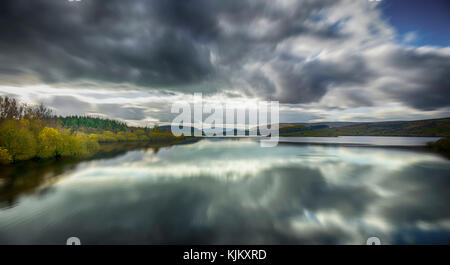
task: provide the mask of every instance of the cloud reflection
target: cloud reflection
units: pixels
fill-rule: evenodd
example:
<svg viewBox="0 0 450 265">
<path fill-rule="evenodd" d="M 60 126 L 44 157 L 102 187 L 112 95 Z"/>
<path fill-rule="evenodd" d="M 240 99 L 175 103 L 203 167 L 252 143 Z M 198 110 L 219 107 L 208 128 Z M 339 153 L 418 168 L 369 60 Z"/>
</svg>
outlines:
<svg viewBox="0 0 450 265">
<path fill-rule="evenodd" d="M 206 140 L 190 145 L 180 145 L 154 152 L 150 150 L 131 151 L 119 157 L 82 163 L 58 183 L 52 186 L 52 191 L 39 199 L 34 196 L 23 196 L 16 207 L 0 211 L 0 243 L 61 243 L 69 236 L 79 236 L 85 244 L 341 244 L 363 244 L 369 236 L 378 235 L 384 243 L 450 243 L 450 212 L 447 206 L 450 168 L 449 162 L 434 155 L 417 151 L 382 148 L 283 145 L 263 153 L 257 143 L 250 141 L 214 141 Z"/>
</svg>

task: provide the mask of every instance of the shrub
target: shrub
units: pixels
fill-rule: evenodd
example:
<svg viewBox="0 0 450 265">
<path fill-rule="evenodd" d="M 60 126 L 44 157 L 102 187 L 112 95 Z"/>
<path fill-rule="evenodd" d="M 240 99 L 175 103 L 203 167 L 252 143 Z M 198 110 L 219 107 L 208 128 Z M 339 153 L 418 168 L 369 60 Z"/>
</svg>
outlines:
<svg viewBox="0 0 450 265">
<path fill-rule="evenodd" d="M 21 124 L 17 121 L 13 120 L 7 120 L 2 123 L 0 129 L 0 146 L 8 150 L 9 155 L 10 154 L 12 161 L 30 159 L 36 155 L 36 147 L 37 145 L 36 140 L 33 135 L 30 131 L 25 125 Z"/>
<path fill-rule="evenodd" d="M 1 148 L 0 146 L 0 164 L 7 164 L 11 162 L 12 161 L 12 157 L 9 154 L 8 150 L 4 148 Z"/>
<path fill-rule="evenodd" d="M 45 127 L 39 134 L 39 148 L 38 157 L 43 158 L 55 157 L 56 156 L 61 155 L 63 147 L 63 138 L 58 130 L 49 127 Z"/>
<path fill-rule="evenodd" d="M 443 138 L 433 143 L 428 144 L 435 150 L 435 151 L 440 152 L 448 156 L 450 156 L 450 137 L 445 137 L 447 138 Z"/>
</svg>

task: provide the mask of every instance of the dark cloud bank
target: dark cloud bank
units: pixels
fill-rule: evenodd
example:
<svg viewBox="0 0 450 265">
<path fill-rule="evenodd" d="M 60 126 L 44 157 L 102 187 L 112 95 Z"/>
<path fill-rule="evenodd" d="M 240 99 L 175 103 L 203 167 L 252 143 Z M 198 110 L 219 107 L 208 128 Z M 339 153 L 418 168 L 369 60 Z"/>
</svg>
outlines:
<svg viewBox="0 0 450 265">
<path fill-rule="evenodd" d="M 432 110 L 450 106 L 450 53 L 433 47 L 425 52 L 391 43 L 381 25 L 361 23 L 362 32 L 351 30 L 350 24 L 357 22 L 365 15 L 356 10 L 352 15 L 336 15 L 333 10 L 346 9 L 347 1 L 245 1 L 239 0 L 221 1 L 199 0 L 177 1 L 160 1 L 84 0 L 80 2 L 46 0 L 26 1 L 0 1 L 0 59 L 2 63 L 0 70 L 1 81 L 15 76 L 28 75 L 35 76 L 47 84 L 69 84 L 76 81 L 90 81 L 102 83 L 127 83 L 141 88 L 156 89 L 166 89 L 188 93 L 199 91 L 213 93 L 226 90 L 237 91 L 243 95 L 275 100 L 285 103 L 305 103 L 318 102 L 331 90 L 349 87 L 357 88 L 347 95 L 341 94 L 355 105 L 371 105 L 376 100 L 382 103 L 389 99 L 417 109 Z M 329 43 L 327 54 L 316 52 L 314 43 L 324 44 Z M 372 49 L 385 46 L 375 62 L 370 55 Z M 397 81 L 375 85 L 380 78 L 394 79 Z M 301 46 L 311 47 L 310 53 L 295 52 Z M 378 99 L 370 97 L 368 91 L 380 91 Z M 378 10 L 362 6 L 367 13 L 375 14 Z M 377 44 L 363 46 L 374 40 L 381 40 Z M 337 16 L 335 20 L 326 19 L 329 14 Z M 390 69 L 388 73 L 379 69 Z"/>
</svg>

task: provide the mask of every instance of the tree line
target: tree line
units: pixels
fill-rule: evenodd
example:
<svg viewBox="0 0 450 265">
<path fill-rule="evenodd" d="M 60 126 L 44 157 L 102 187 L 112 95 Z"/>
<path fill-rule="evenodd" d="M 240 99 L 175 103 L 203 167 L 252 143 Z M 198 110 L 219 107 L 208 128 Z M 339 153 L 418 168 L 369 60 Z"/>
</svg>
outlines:
<svg viewBox="0 0 450 265">
<path fill-rule="evenodd" d="M 77 132 L 64 128 L 59 125 L 58 118 L 53 114 L 52 110 L 46 107 L 42 104 L 36 106 L 24 104 L 19 102 L 15 99 L 7 97 L 0 97 L 0 163 L 7 163 L 36 158 L 46 158 L 68 156 L 81 156 L 89 154 L 96 151 L 99 146 L 98 142 L 95 136 Z"/>
<path fill-rule="evenodd" d="M 41 159 L 56 157 L 76 157 L 85 156 L 96 152 L 99 148 L 99 143 L 130 141 L 172 141 L 177 138 L 168 131 L 161 131 L 156 125 L 153 129 L 147 128 L 128 127 L 124 122 L 108 119 L 80 116 L 59 117 L 53 114 L 52 110 L 41 104 L 36 106 L 24 104 L 12 98 L 0 96 L 0 163 L 8 163 L 36 158 Z"/>
<path fill-rule="evenodd" d="M 60 120 L 62 126 L 66 128 L 70 128 L 73 130 L 80 130 L 94 132 L 103 131 L 107 130 L 116 133 L 120 131 L 127 131 L 128 127 L 126 123 L 114 120 L 102 118 L 82 116 L 78 116 L 74 115 L 75 116 L 59 117 L 59 122 Z"/>
</svg>

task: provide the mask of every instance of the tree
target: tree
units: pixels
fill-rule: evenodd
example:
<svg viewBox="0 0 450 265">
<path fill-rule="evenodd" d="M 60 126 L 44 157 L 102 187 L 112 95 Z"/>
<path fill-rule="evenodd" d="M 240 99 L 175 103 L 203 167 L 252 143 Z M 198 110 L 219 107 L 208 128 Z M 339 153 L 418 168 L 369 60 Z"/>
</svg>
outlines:
<svg viewBox="0 0 450 265">
<path fill-rule="evenodd" d="M 0 147 L 0 164 L 7 164 L 11 162 L 12 161 L 12 157 L 9 154 L 8 150 L 4 148 Z"/>
<path fill-rule="evenodd" d="M 30 159 L 36 155 L 36 140 L 33 135 L 27 127 L 14 120 L 7 120 L 2 123 L 0 129 L 0 146 L 7 149 L 13 161 Z"/>
<path fill-rule="evenodd" d="M 159 132 L 160 132 L 160 128 L 159 128 L 158 124 L 156 124 L 152 127 L 151 131 L 156 133 Z"/>
<path fill-rule="evenodd" d="M 127 132 L 127 137 L 128 141 L 137 141 L 139 140 L 136 134 L 131 132 Z"/>
<path fill-rule="evenodd" d="M 127 139 L 125 132 L 121 131 L 120 130 L 117 134 L 117 137 L 118 141 L 126 141 Z"/>
<path fill-rule="evenodd" d="M 146 140 L 148 140 L 148 138 L 145 131 L 142 129 L 137 129 L 135 133 L 136 133 L 137 138 L 141 141 Z"/>
<path fill-rule="evenodd" d="M 127 129 L 127 125 L 124 123 L 119 121 L 101 118 L 95 117 L 71 116 L 66 117 L 60 117 L 58 118 L 62 126 L 66 128 L 70 128 L 77 131 L 82 130 L 88 132 L 94 132 L 98 133 L 107 130 L 111 131 L 116 133 L 120 131 L 124 131 Z"/>
<path fill-rule="evenodd" d="M 53 128 L 47 127 L 45 127 L 41 132 L 39 135 L 39 140 L 40 148 L 38 154 L 39 158 L 45 158 L 54 157 L 60 155 L 63 147 L 63 139 L 59 131 Z"/>
<path fill-rule="evenodd" d="M 76 136 L 72 135 L 69 130 L 67 130 L 62 132 L 62 146 L 61 155 L 64 156 L 77 156 L 81 154 L 82 152 L 82 147 L 80 141 L 77 140 Z"/>
<path fill-rule="evenodd" d="M 86 136 L 86 142 L 87 152 L 90 153 L 96 152 L 99 148 L 99 144 L 95 135 L 88 135 L 90 136 Z"/>
<path fill-rule="evenodd" d="M 0 97 L 0 120 L 20 120 L 22 117 L 24 111 L 24 107 L 15 99 L 12 99 L 8 97 L 2 98 L 4 97 Z"/>
<path fill-rule="evenodd" d="M 116 136 L 113 132 L 109 131 L 105 131 L 100 135 L 99 136 L 99 141 L 104 142 L 114 142 L 118 140 L 116 137 Z"/>
</svg>

